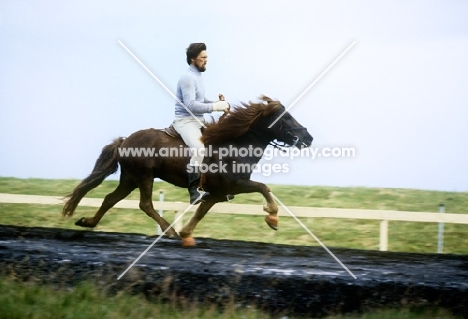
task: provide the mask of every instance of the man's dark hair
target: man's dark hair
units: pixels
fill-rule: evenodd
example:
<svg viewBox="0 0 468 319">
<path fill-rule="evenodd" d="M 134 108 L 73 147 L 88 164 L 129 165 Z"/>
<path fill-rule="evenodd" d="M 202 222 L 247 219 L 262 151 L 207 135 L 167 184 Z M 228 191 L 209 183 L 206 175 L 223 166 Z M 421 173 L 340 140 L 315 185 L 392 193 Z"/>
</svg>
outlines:
<svg viewBox="0 0 468 319">
<path fill-rule="evenodd" d="M 187 62 L 190 66 L 191 62 L 192 57 L 194 60 L 200 53 L 201 52 L 206 50 L 206 46 L 205 43 L 191 43 L 187 49 L 186 53 L 187 57 Z"/>
</svg>

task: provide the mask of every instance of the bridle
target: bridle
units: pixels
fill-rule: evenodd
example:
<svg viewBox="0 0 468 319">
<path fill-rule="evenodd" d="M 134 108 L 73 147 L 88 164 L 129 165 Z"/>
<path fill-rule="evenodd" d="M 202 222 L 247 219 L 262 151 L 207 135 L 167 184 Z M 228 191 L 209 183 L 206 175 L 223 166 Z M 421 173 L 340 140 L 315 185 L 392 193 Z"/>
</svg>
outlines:
<svg viewBox="0 0 468 319">
<path fill-rule="evenodd" d="M 293 140 L 293 144 L 289 144 L 284 142 L 279 142 L 274 140 L 272 141 L 268 140 L 259 133 L 254 130 L 250 128 L 248 129 L 254 134 L 259 137 L 270 145 L 282 151 L 283 152 L 287 152 L 287 149 L 291 147 L 296 147 L 300 139 L 298 136 L 293 134 L 292 131 L 297 130 L 306 130 L 306 128 L 304 127 L 293 127 L 295 128 L 291 128 L 283 130 L 286 134 L 287 135 L 291 135 Z M 279 129 L 279 131 L 282 131 L 282 124 L 281 122 Z M 306 145 L 303 141 L 302 144 L 303 146 L 307 146 Z"/>
<path fill-rule="evenodd" d="M 285 130 L 286 134 L 293 136 L 293 145 L 292 143 L 291 147 L 296 147 L 300 139 L 299 138 L 297 135 L 292 135 L 294 134 L 290 131 L 299 130 L 306 130 L 306 128 L 304 127 L 295 127 L 293 128 L 287 129 Z M 303 141 L 302 144 L 303 146 L 307 146 L 306 145 Z"/>
</svg>

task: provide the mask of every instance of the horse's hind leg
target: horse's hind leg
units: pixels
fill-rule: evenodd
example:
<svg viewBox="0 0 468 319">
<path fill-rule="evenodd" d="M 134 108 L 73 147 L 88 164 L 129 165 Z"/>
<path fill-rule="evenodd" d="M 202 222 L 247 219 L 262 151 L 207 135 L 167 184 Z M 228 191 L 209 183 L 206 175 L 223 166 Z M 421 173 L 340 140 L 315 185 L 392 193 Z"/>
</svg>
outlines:
<svg viewBox="0 0 468 319">
<path fill-rule="evenodd" d="M 197 209 L 195 213 L 190 220 L 183 228 L 179 233 L 179 234 L 182 239 L 182 245 L 187 247 L 195 245 L 195 241 L 192 236 L 192 234 L 196 226 L 206 214 L 214 205 L 218 201 L 212 200 L 208 197 L 205 202 L 201 202 L 200 206 Z"/>
<path fill-rule="evenodd" d="M 101 206 L 94 216 L 90 218 L 86 218 L 84 217 L 77 221 L 75 225 L 84 227 L 88 227 L 92 228 L 96 226 L 99 222 L 105 213 L 111 208 L 118 202 L 123 199 L 131 193 L 136 187 L 135 183 L 126 177 L 124 173 L 122 173 L 118 187 L 114 191 L 110 193 L 105 197 Z"/>
<path fill-rule="evenodd" d="M 154 219 L 161 227 L 162 230 L 164 231 L 170 227 L 170 224 L 156 212 L 153 206 L 152 200 L 153 180 L 152 178 L 146 178 L 139 184 L 140 194 L 140 209 L 144 211 L 147 215 Z M 177 236 L 177 232 L 172 228 L 165 232 L 167 236 L 171 238 Z"/>
</svg>

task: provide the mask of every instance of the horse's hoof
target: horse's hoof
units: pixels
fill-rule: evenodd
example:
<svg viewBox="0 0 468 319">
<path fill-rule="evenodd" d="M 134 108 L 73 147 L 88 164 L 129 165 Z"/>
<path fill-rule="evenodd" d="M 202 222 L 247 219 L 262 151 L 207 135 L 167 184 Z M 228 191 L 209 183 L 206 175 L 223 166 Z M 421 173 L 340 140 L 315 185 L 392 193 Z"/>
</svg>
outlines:
<svg viewBox="0 0 468 319">
<path fill-rule="evenodd" d="M 265 221 L 269 227 L 276 231 L 277 229 L 278 231 L 278 217 L 276 216 L 269 215 L 265 217 Z"/>
<path fill-rule="evenodd" d="M 90 225 L 88 221 L 87 222 L 87 218 L 83 217 L 82 218 L 75 222 L 76 227 L 77 226 L 89 228 L 93 228 L 96 226 L 94 225 Z"/>
<path fill-rule="evenodd" d="M 194 238 L 190 236 L 191 237 L 182 238 L 182 246 L 185 247 L 191 247 L 196 246 L 196 242 Z"/>
<path fill-rule="evenodd" d="M 86 224 L 86 219 L 87 218 L 83 217 L 82 218 L 76 221 L 75 224 L 77 226 L 83 227 L 87 227 Z"/>
<path fill-rule="evenodd" d="M 167 238 L 172 239 L 177 239 L 179 236 L 175 230 L 174 229 L 170 229 L 172 230 L 167 231 L 165 235 L 166 235 Z"/>
</svg>

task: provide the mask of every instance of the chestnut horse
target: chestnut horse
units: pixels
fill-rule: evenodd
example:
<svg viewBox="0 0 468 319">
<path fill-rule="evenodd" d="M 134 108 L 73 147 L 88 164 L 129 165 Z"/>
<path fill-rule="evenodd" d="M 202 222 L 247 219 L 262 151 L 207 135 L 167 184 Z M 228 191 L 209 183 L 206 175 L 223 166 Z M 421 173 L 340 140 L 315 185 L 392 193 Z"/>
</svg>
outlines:
<svg viewBox="0 0 468 319">
<path fill-rule="evenodd" d="M 216 122 L 208 123 L 203 133 L 203 142 L 211 154 L 204 159 L 204 167 L 215 168 L 207 171 L 202 178 L 204 190 L 211 194 L 199 206 L 191 219 L 179 233 L 184 245 L 195 245 L 192 234 L 197 224 L 216 203 L 226 201 L 227 195 L 234 195 L 244 193 L 260 192 L 267 201 L 263 209 L 268 213 L 265 220 L 270 227 L 276 230 L 278 225 L 278 208 L 268 188 L 265 184 L 250 180 L 252 169 L 260 160 L 266 147 L 270 144 L 294 147 L 309 147 L 313 139 L 306 128 L 301 126 L 287 111 L 271 128 L 267 127 L 285 111 L 284 105 L 263 95 L 259 103 L 249 103 L 235 108 L 224 115 Z M 74 224 L 83 227 L 95 227 L 108 210 L 131 193 L 137 187 L 140 191 L 140 208 L 157 222 L 164 231 L 171 225 L 154 210 L 152 202 L 153 183 L 155 178 L 159 178 L 172 184 L 184 188 L 188 188 L 188 168 L 190 152 L 184 152 L 186 156 L 148 156 L 121 154 L 124 149 L 151 149 L 158 153 L 162 148 L 179 150 L 188 149 L 180 138 L 168 135 L 164 130 L 146 129 L 134 133 L 127 138 L 117 138 L 110 144 L 104 147 L 91 174 L 82 181 L 67 198 L 63 211 L 63 216 L 72 216 L 81 199 L 92 189 L 98 186 L 107 177 L 116 172 L 119 164 L 121 169 L 120 182 L 116 189 L 105 197 L 101 206 L 93 217 L 81 218 Z M 171 238 L 178 234 L 171 228 L 165 233 Z M 242 149 L 251 151 L 237 152 Z"/>
</svg>

